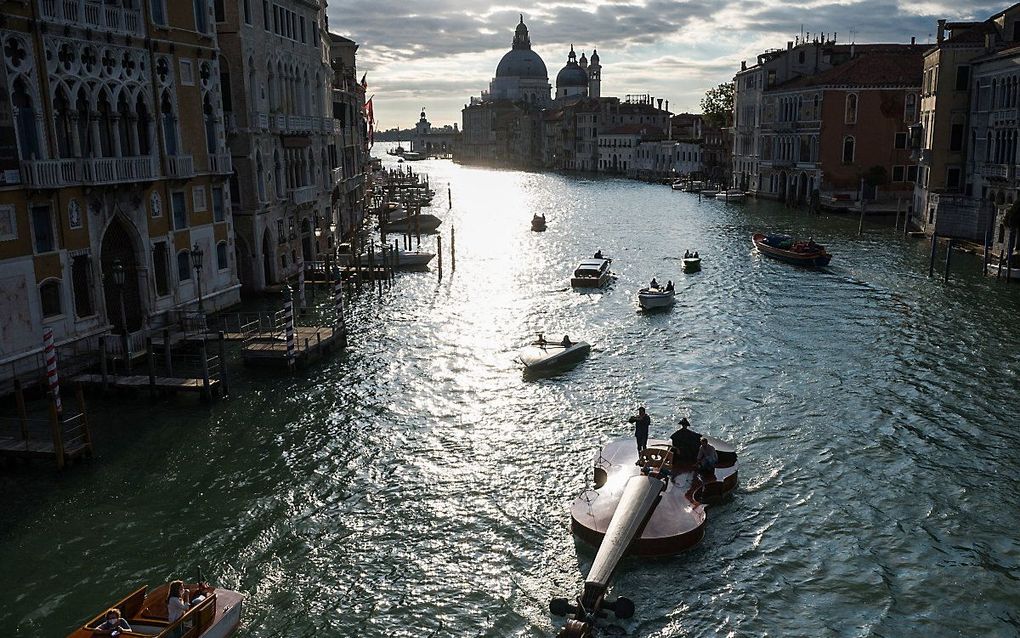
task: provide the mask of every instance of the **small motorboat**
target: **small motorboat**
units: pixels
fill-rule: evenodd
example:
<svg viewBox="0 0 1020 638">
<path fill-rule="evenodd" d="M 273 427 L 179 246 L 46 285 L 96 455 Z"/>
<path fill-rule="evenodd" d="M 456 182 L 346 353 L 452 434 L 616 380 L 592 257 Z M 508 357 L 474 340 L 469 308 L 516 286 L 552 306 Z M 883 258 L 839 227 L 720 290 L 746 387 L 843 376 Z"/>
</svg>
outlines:
<svg viewBox="0 0 1020 638">
<path fill-rule="evenodd" d="M 681 191 L 685 190 L 687 187 L 687 183 L 683 180 L 676 180 L 670 184 L 672 190 Z"/>
<path fill-rule="evenodd" d="M 671 556 L 690 549 L 704 538 L 707 517 L 705 504 L 720 502 L 735 490 L 737 483 L 737 456 L 733 446 L 706 436 L 718 453 L 718 463 L 712 473 L 702 473 L 697 468 L 688 442 L 678 441 L 684 448 L 675 448 L 670 440 L 649 440 L 647 448 L 638 455 L 632 438 L 612 441 L 598 452 L 594 460 L 594 489 L 586 490 L 571 505 L 571 529 L 577 540 L 598 549 L 579 596 L 573 601 L 563 598 L 552 599 L 549 610 L 555 615 L 571 617 L 559 636 L 581 638 L 590 636 L 596 620 L 611 610 L 618 619 L 630 618 L 634 612 L 634 602 L 621 596 L 612 602 L 606 599 L 614 574 L 625 556 Z M 700 440 L 700 434 L 685 429 L 687 436 Z"/>
<path fill-rule="evenodd" d="M 402 233 L 419 231 L 428 233 L 435 232 L 442 223 L 441 219 L 434 215 L 427 214 L 408 215 L 404 214 L 400 216 L 391 216 L 389 220 L 383 224 L 383 230 L 387 232 L 400 232 Z M 403 213 L 403 208 L 398 210 Z"/>
<path fill-rule="evenodd" d="M 605 286 L 610 280 L 610 273 L 609 268 L 611 263 L 611 259 L 599 257 L 583 260 L 574 271 L 573 276 L 570 281 L 572 288 L 600 288 Z"/>
<path fill-rule="evenodd" d="M 590 354 L 591 346 L 585 341 L 571 342 L 568 346 L 562 342 L 547 342 L 540 333 L 538 339 L 521 350 L 520 358 L 527 371 L 538 372 L 552 370 L 581 361 Z"/>
<path fill-rule="evenodd" d="M 395 267 L 399 269 L 425 269 L 431 261 L 436 256 L 432 253 L 420 251 L 413 251 L 397 250 L 396 255 L 397 259 Z M 382 249 L 379 248 L 370 255 L 367 253 L 361 255 L 360 262 L 363 265 L 367 265 L 371 262 L 378 266 L 384 263 L 384 255 Z M 392 249 L 386 251 L 385 258 L 392 259 L 393 253 Z"/>
<path fill-rule="evenodd" d="M 701 258 L 699 257 L 690 256 L 690 257 L 683 257 L 683 272 L 690 273 L 699 272 L 701 269 Z"/>
<path fill-rule="evenodd" d="M 405 152 L 403 155 L 403 159 L 410 161 L 421 161 L 429 158 L 426 154 L 415 152 Z"/>
<path fill-rule="evenodd" d="M 145 585 L 109 607 L 119 609 L 123 619 L 130 625 L 131 631 L 120 632 L 122 636 L 147 636 L 153 638 L 170 638 L 176 636 L 184 636 L 196 638 L 224 638 L 234 633 L 239 627 L 244 596 L 237 592 L 201 583 L 184 585 L 190 593 L 190 607 L 183 616 L 173 623 L 169 622 L 167 603 L 169 588 L 168 583 L 150 590 Z M 106 621 L 107 608 L 70 634 L 67 638 L 90 638 L 111 633 L 96 629 Z"/>
<path fill-rule="evenodd" d="M 705 198 L 716 198 L 720 191 L 717 189 L 708 189 L 700 191 L 700 195 Z"/>
<path fill-rule="evenodd" d="M 639 290 L 638 297 L 638 301 L 641 308 L 647 310 L 671 307 L 675 302 L 675 289 L 667 287 L 658 287 L 656 288 L 643 288 Z"/>
<path fill-rule="evenodd" d="M 816 243 L 812 240 L 804 241 L 795 239 L 788 235 L 755 233 L 752 238 L 754 246 L 763 254 L 772 258 L 792 264 L 810 267 L 824 267 L 830 263 L 832 256 L 826 252 L 825 247 Z"/>
<path fill-rule="evenodd" d="M 546 219 L 544 214 L 541 215 L 535 214 L 531 221 L 531 227 L 532 231 L 539 232 L 544 232 L 546 229 Z"/>
<path fill-rule="evenodd" d="M 716 195 L 716 199 L 727 201 L 743 201 L 746 195 L 744 192 L 738 189 L 729 189 L 729 190 L 720 192 Z"/>
<path fill-rule="evenodd" d="M 989 262 L 985 268 L 985 274 L 992 277 L 998 277 L 1004 279 L 1008 278 L 1011 281 L 1020 281 L 1020 267 L 1009 267 L 1005 264 L 1000 264 L 997 262 Z"/>
</svg>

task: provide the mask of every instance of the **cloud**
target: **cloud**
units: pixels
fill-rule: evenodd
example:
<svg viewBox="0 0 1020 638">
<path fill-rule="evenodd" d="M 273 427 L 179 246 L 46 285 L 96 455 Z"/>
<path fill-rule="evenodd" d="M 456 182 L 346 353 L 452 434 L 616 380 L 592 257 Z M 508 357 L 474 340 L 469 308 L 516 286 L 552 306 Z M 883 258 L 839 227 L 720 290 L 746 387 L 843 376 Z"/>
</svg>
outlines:
<svg viewBox="0 0 1020 638">
<path fill-rule="evenodd" d="M 839 41 L 848 41 L 852 31 L 857 42 L 908 42 L 912 35 L 926 43 L 939 17 L 954 20 L 984 19 L 1007 6 L 972 0 L 959 2 L 930 0 L 916 4 L 884 0 L 832 1 L 750 0 L 737 4 L 698 0 L 550 0 L 522 0 L 513 5 L 496 5 L 467 0 L 376 0 L 371 3 L 354 0 L 339 0 L 328 5 L 330 28 L 359 42 L 359 69 L 369 72 L 370 92 L 376 94 L 376 111 L 393 124 L 411 125 L 422 105 L 429 107 L 430 120 L 441 123 L 460 121 L 459 107 L 486 88 L 500 58 L 509 48 L 519 16 L 523 12 L 536 51 L 544 58 L 553 82 L 571 44 L 586 52 L 597 46 L 603 63 L 603 95 L 643 92 L 670 99 L 675 108 L 695 109 L 705 89 L 732 78 L 742 59 L 752 60 L 762 49 L 782 47 L 802 30 L 813 33 L 838 33 Z"/>
</svg>

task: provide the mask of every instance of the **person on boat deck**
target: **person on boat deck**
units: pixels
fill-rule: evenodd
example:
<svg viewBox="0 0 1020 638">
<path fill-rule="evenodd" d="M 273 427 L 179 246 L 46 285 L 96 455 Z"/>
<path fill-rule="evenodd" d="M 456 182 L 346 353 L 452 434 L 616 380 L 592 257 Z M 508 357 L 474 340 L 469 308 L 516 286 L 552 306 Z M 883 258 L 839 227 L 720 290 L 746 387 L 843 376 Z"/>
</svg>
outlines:
<svg viewBox="0 0 1020 638">
<path fill-rule="evenodd" d="M 690 429 L 690 424 L 687 418 L 685 417 L 680 420 L 680 429 L 673 433 L 670 438 L 673 447 L 676 451 L 677 458 L 676 463 L 684 465 L 689 465 L 695 463 L 697 459 L 697 455 L 701 439 L 702 438 L 700 434 Z"/>
<path fill-rule="evenodd" d="M 124 631 L 132 631 L 128 622 L 122 618 L 119 608 L 110 608 L 106 614 L 106 620 L 96 628 L 97 631 L 109 633 Z"/>
<path fill-rule="evenodd" d="M 654 276 L 650 283 L 649 288 L 651 289 L 655 289 L 659 288 L 659 285 L 656 279 L 655 280 Z"/>
<path fill-rule="evenodd" d="M 570 339 L 568 335 L 564 335 L 563 340 L 562 338 L 561 345 L 564 347 L 571 347 L 573 344 Z"/>
<path fill-rule="evenodd" d="M 674 291 L 674 285 L 672 281 L 668 280 L 666 288 L 666 292 L 670 292 Z"/>
<path fill-rule="evenodd" d="M 603 255 L 601 250 L 600 249 L 595 252 L 593 259 L 603 259 Z"/>
<path fill-rule="evenodd" d="M 647 414 L 644 406 L 639 406 L 637 415 L 629 417 L 629 422 L 635 425 L 635 435 L 638 453 L 642 452 L 647 446 L 647 442 L 649 434 L 650 418 Z"/>
<path fill-rule="evenodd" d="M 706 474 L 712 474 L 718 462 L 718 454 L 715 448 L 709 443 L 708 439 L 703 437 L 701 439 L 697 457 L 698 466 L 700 471 Z"/>
<path fill-rule="evenodd" d="M 697 251 L 695 251 L 693 255 L 693 258 L 699 258 L 699 255 Z"/>
<path fill-rule="evenodd" d="M 182 580 L 177 580 L 170 583 L 167 601 L 168 617 L 169 624 L 172 624 L 182 617 L 190 607 L 190 595 Z M 182 628 L 178 628 L 177 636 L 183 634 Z"/>
<path fill-rule="evenodd" d="M 544 346 L 548 343 L 547 342 L 544 337 L 544 334 L 540 333 L 539 332 L 537 343 L 540 346 Z"/>
<path fill-rule="evenodd" d="M 685 250 L 684 259 L 690 258 L 690 252 L 689 250 Z"/>
</svg>

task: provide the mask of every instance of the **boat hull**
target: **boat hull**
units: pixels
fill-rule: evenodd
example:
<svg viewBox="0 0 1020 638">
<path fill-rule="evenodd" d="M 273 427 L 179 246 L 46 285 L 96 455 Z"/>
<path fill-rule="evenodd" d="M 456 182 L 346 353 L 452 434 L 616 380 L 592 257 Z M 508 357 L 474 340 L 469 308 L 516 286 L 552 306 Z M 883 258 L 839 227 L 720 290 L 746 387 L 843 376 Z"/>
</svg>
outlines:
<svg viewBox="0 0 1020 638">
<path fill-rule="evenodd" d="M 683 271 L 686 273 L 690 273 L 697 272 L 701 270 L 701 258 L 683 258 Z"/>
<path fill-rule="evenodd" d="M 520 358 L 527 371 L 535 372 L 553 370 L 577 363 L 587 357 L 591 349 L 591 345 L 581 340 L 566 349 L 557 344 L 549 344 L 542 346 L 533 344 L 523 349 L 520 354 Z"/>
<path fill-rule="evenodd" d="M 604 274 L 598 277 L 572 277 L 570 281 L 572 288 L 591 289 L 604 288 L 608 283 L 610 278 L 608 274 Z"/>
<path fill-rule="evenodd" d="M 417 223 L 413 216 L 393 219 L 383 225 L 383 229 L 387 232 L 414 232 L 418 231 L 431 233 L 436 231 L 443 222 L 438 217 L 428 214 L 424 214 L 419 216 Z"/>
<path fill-rule="evenodd" d="M 776 248 L 765 243 L 765 234 L 758 233 L 753 236 L 752 240 L 753 244 L 758 250 L 762 254 L 777 260 L 796 265 L 812 268 L 819 268 L 827 266 L 830 263 L 832 256 L 825 251 L 808 253 L 800 253 Z"/>
<path fill-rule="evenodd" d="M 638 295 L 638 300 L 640 307 L 646 310 L 666 308 L 673 306 L 675 302 L 675 291 L 665 292 L 649 292 L 642 290 Z"/>
</svg>

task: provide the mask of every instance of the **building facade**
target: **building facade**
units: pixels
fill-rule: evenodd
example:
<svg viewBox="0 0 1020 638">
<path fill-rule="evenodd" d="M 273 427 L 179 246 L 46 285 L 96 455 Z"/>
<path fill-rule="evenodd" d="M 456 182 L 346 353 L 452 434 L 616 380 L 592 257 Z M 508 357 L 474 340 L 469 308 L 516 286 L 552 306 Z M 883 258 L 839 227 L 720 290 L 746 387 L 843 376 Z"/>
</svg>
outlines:
<svg viewBox="0 0 1020 638">
<path fill-rule="evenodd" d="M 428 121 L 424 108 L 410 138 L 411 151 L 429 156 L 434 155 L 444 156 L 455 153 L 460 145 L 461 133 L 457 124 L 436 128 Z"/>
<path fill-rule="evenodd" d="M 8 94 L 0 98 L 0 286 L 4 297 L 0 322 L 0 361 L 6 362 L 40 349 L 43 328 L 52 328 L 58 343 L 82 342 L 111 331 L 132 335 L 173 322 L 181 309 L 214 309 L 234 304 L 240 296 L 234 257 L 231 197 L 226 179 L 233 172 L 224 134 L 222 79 L 213 3 L 154 0 L 137 9 L 137 3 L 41 2 L 5 3 L 0 38 L 3 53 L 0 80 Z"/>
</svg>

